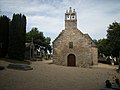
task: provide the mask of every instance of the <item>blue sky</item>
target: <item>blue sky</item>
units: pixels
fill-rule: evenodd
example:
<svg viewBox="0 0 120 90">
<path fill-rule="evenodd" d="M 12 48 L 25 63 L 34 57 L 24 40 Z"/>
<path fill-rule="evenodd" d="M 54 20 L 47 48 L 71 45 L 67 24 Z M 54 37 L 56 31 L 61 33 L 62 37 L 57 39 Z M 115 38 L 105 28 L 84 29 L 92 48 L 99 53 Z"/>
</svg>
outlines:
<svg viewBox="0 0 120 90">
<path fill-rule="evenodd" d="M 106 32 L 108 25 L 115 21 L 120 22 L 120 0 L 0 0 L 0 15 L 5 15 L 9 17 L 10 18 L 12 18 L 13 13 L 21 13 L 25 15 L 27 19 L 27 26 L 26 30 L 29 31 L 30 31 L 32 27 L 36 27 L 41 31 L 45 33 L 43 34 L 47 37 L 51 37 L 51 38 L 53 41 L 64 28 L 64 15 L 65 11 L 71 7 L 74 9 L 76 9 L 77 15 L 77 19 L 78 29 L 84 33 L 88 33 L 91 37 L 93 39 L 101 39 L 106 37 L 107 32 Z"/>
</svg>

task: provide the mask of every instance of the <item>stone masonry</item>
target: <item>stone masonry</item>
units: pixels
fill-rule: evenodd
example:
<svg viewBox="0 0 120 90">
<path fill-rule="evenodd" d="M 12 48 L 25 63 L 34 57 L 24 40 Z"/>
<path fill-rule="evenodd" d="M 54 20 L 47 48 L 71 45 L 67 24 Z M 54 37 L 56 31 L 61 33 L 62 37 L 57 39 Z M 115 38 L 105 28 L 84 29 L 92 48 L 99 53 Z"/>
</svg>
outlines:
<svg viewBox="0 0 120 90">
<path fill-rule="evenodd" d="M 98 55 L 96 46 L 89 35 L 87 34 L 83 34 L 77 27 L 77 15 L 75 9 L 73 11 L 70 6 L 70 9 L 66 11 L 65 16 L 65 29 L 63 30 L 62 31 L 58 36 L 53 42 L 53 63 L 60 65 L 68 66 L 72 66 L 87 67 L 91 65 L 99 64 L 98 63 Z"/>
</svg>

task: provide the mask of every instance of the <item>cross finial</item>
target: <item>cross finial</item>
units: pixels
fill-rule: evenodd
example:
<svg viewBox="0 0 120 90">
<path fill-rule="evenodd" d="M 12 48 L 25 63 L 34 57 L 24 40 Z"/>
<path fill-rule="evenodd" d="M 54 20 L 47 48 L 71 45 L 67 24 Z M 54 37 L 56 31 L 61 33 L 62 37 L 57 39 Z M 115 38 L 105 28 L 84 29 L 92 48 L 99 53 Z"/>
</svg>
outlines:
<svg viewBox="0 0 120 90">
<path fill-rule="evenodd" d="M 73 12 L 75 12 L 75 9 L 73 9 Z"/>
<path fill-rule="evenodd" d="M 69 12 L 71 13 L 72 12 L 72 8 L 71 6 Z"/>
</svg>

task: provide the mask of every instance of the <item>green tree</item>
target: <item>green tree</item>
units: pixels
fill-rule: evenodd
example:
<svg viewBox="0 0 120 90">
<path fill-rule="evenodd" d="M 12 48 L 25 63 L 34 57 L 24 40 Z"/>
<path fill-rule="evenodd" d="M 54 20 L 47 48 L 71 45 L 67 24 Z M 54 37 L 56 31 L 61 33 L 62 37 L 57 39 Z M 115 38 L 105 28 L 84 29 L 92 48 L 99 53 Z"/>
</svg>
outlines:
<svg viewBox="0 0 120 90">
<path fill-rule="evenodd" d="M 108 26 L 107 33 L 107 38 L 105 39 L 101 39 L 97 41 L 97 44 L 99 53 L 105 54 L 106 56 L 111 55 L 114 57 L 119 57 L 120 53 L 120 23 L 116 22 L 114 22 Z"/>
<path fill-rule="evenodd" d="M 104 39 L 101 39 L 97 41 L 98 53 L 101 54 L 99 53 L 106 55 L 107 56 L 111 55 L 110 48 L 109 43 L 108 45 L 108 40 L 103 38 Z"/>
<path fill-rule="evenodd" d="M 110 46 L 110 49 L 108 50 L 110 50 L 112 55 L 115 57 L 119 57 L 120 47 L 120 23 L 116 22 L 113 22 L 113 23 L 109 25 L 107 32 L 107 36 L 108 44 L 106 44 Z"/>
<path fill-rule="evenodd" d="M 49 38 L 48 36 L 45 41 L 45 46 L 47 51 L 48 50 L 50 54 L 52 53 L 52 49 L 50 44 L 51 40 L 50 36 Z"/>
<path fill-rule="evenodd" d="M 42 46 L 46 48 L 44 50 L 47 54 L 47 49 L 51 54 L 51 50 L 50 41 L 51 41 L 50 37 L 45 37 L 42 31 L 41 33 L 38 29 L 38 28 L 35 27 L 30 30 L 32 31 L 27 32 L 26 35 L 26 42 L 30 43 L 32 40 L 33 38 L 33 44 L 34 42 L 36 49 L 38 46 Z"/>
<path fill-rule="evenodd" d="M 4 16 L 0 16 L 0 57 L 5 57 L 8 52 L 8 44 L 9 30 L 9 23 L 10 19 L 6 16 L 2 15 Z"/>
<path fill-rule="evenodd" d="M 44 38 L 43 32 L 39 32 L 38 29 L 39 28 L 32 28 L 30 32 L 26 33 L 26 42 L 30 43 L 32 40 L 33 38 L 33 42 L 34 44 L 44 46 L 45 36 Z"/>
<path fill-rule="evenodd" d="M 24 15 L 18 14 L 13 14 L 13 18 L 10 24 L 9 40 L 9 46 L 8 50 L 9 48 L 8 52 L 9 58 L 21 60 L 24 60 L 25 52 L 25 44 L 26 30 L 26 17 Z"/>
</svg>

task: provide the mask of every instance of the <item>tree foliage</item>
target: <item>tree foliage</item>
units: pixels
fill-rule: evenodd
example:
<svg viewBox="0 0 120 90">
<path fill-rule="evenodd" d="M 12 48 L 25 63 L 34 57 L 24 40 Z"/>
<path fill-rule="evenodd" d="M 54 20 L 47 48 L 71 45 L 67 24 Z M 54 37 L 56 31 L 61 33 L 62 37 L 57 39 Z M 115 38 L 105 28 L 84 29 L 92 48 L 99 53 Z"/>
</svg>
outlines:
<svg viewBox="0 0 120 90">
<path fill-rule="evenodd" d="M 9 23 L 10 19 L 6 16 L 2 15 L 4 16 L 0 16 L 0 57 L 5 57 L 8 51 L 8 44 L 9 30 Z"/>
<path fill-rule="evenodd" d="M 38 29 L 38 28 L 35 27 L 31 29 L 32 30 L 27 33 L 26 34 L 26 42 L 30 43 L 30 41 L 31 43 L 33 38 L 33 43 L 34 43 L 36 48 L 38 48 L 40 46 L 45 47 L 44 51 L 47 53 L 47 49 L 51 54 L 52 49 L 51 51 L 50 41 L 51 41 L 50 37 L 45 37 L 42 31 L 41 33 Z"/>
<path fill-rule="evenodd" d="M 25 44 L 26 30 L 26 17 L 24 15 L 18 14 L 13 14 L 13 17 L 11 22 L 10 25 L 9 40 L 9 46 L 8 50 L 9 48 L 8 54 L 10 58 L 15 59 L 23 60 L 24 59 L 25 51 Z"/>
<path fill-rule="evenodd" d="M 47 37 L 45 41 L 45 46 L 47 51 L 48 49 L 49 53 L 52 53 L 52 49 L 50 44 L 51 38 L 49 37 Z"/>
<path fill-rule="evenodd" d="M 33 42 L 34 44 L 44 46 L 45 36 L 44 38 L 43 32 L 39 32 L 38 29 L 39 28 L 32 28 L 31 31 L 26 34 L 26 42 L 31 42 L 33 38 Z"/>
<path fill-rule="evenodd" d="M 112 55 L 114 57 L 119 57 L 120 51 L 120 23 L 116 22 L 114 22 L 108 26 L 107 33 L 107 38 L 105 39 L 101 39 L 97 41 L 97 45 L 98 47 L 99 53 L 102 53 L 106 55 L 107 56 L 108 55 Z"/>
<path fill-rule="evenodd" d="M 98 40 L 97 44 L 98 48 L 98 53 L 100 54 L 101 53 L 107 56 L 111 55 L 110 48 L 108 44 L 108 43 L 107 39 L 103 39 L 105 38 Z"/>
<path fill-rule="evenodd" d="M 111 54 L 116 57 L 120 56 L 119 55 L 120 49 L 120 23 L 114 22 L 113 23 L 109 25 L 107 32 L 107 38 L 109 47 L 110 45 Z"/>
</svg>

